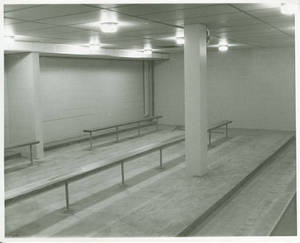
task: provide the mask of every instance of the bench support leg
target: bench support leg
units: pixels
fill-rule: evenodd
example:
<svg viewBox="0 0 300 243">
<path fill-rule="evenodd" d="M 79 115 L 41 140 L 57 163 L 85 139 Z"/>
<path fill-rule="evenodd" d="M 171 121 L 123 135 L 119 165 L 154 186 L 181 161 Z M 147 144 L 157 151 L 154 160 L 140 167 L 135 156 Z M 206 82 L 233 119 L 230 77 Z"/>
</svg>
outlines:
<svg viewBox="0 0 300 243">
<path fill-rule="evenodd" d="M 163 168 L 162 163 L 163 163 L 162 158 L 162 148 L 160 148 L 159 152 L 160 150 L 160 169 L 162 169 Z"/>
<path fill-rule="evenodd" d="M 156 131 L 160 130 L 159 129 L 158 118 L 156 121 Z"/>
<path fill-rule="evenodd" d="M 209 131 L 209 146 L 211 146 L 211 131 Z"/>
<path fill-rule="evenodd" d="M 90 149 L 91 151 L 93 147 L 92 142 L 92 133 L 91 131 L 89 135 L 91 135 L 89 137 Z"/>
<path fill-rule="evenodd" d="M 121 171 L 122 181 L 122 185 L 126 184 L 125 183 L 124 170 L 124 162 L 121 162 Z"/>
<path fill-rule="evenodd" d="M 69 210 L 70 209 L 69 204 L 69 195 L 68 182 L 65 182 L 65 191 L 66 205 L 66 209 Z"/>
<path fill-rule="evenodd" d="M 228 124 L 226 124 L 226 138 L 228 138 Z"/>
<path fill-rule="evenodd" d="M 138 136 L 140 136 L 140 131 L 141 133 L 140 126 L 140 122 L 138 122 Z"/>
<path fill-rule="evenodd" d="M 117 126 L 116 129 L 116 142 L 119 142 L 119 130 Z"/>
<path fill-rule="evenodd" d="M 33 164 L 33 157 L 32 148 L 32 144 L 30 144 L 30 160 L 32 166 Z"/>
</svg>

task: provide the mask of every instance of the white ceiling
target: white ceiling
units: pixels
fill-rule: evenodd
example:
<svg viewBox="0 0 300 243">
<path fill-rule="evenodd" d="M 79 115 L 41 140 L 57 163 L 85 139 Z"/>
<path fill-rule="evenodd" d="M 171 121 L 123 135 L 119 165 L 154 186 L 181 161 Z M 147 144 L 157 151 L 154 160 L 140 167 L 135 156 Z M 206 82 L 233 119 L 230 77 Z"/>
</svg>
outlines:
<svg viewBox="0 0 300 243">
<path fill-rule="evenodd" d="M 235 48 L 289 46 L 294 45 L 294 17 L 281 14 L 279 9 L 276 5 L 256 4 L 132 4 L 94 4 L 62 5 L 4 5 L 4 26 L 6 35 L 15 35 L 17 40 L 47 43 L 70 44 L 88 44 L 92 38 L 99 38 L 103 48 L 132 49 L 143 49 L 144 43 L 151 43 L 154 51 L 167 53 L 180 50 L 182 46 L 176 45 L 175 38 L 176 33 L 183 31 L 184 24 L 202 23 L 207 25 L 211 35 L 210 46 L 216 45 L 220 38 L 227 38 L 229 43 Z M 112 34 L 102 33 L 99 28 L 99 21 L 104 12 L 116 15 L 119 22 L 119 32 Z"/>
</svg>

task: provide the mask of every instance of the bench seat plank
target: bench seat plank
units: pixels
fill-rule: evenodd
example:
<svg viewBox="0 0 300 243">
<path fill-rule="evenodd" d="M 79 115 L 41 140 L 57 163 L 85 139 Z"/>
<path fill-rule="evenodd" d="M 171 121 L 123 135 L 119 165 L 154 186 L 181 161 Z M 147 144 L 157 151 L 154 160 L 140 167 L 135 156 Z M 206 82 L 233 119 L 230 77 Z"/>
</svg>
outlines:
<svg viewBox="0 0 300 243">
<path fill-rule="evenodd" d="M 206 130 L 210 131 L 218 128 L 229 124 L 233 122 L 229 120 L 225 120 L 223 121 L 222 121 L 218 123 L 213 125 Z"/>
<path fill-rule="evenodd" d="M 121 123 L 105 127 L 99 128 L 95 128 L 82 130 L 85 132 L 89 132 L 87 133 L 99 131 L 103 130 L 112 129 L 116 127 L 118 127 L 134 124 L 140 122 L 150 121 L 156 119 L 162 118 L 162 116 L 152 116 L 154 117 L 150 117 L 135 121 L 128 122 L 124 123 Z"/>
<path fill-rule="evenodd" d="M 22 144 L 14 145 L 12 145 L 4 148 L 7 149 L 12 149 L 26 146 L 38 144 L 41 142 L 39 141 L 35 141 L 26 143 Z"/>
</svg>

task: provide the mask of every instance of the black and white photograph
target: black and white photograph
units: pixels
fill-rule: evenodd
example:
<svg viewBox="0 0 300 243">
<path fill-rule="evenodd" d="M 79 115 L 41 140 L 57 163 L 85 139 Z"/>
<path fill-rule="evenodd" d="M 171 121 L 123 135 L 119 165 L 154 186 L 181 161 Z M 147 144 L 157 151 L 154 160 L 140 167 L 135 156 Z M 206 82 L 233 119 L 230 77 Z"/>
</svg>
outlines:
<svg viewBox="0 0 300 243">
<path fill-rule="evenodd" d="M 47 3 L 4 2 L 2 11 L 3 31 L 3 110 L 3 174 L 4 194 L 1 199 L 4 205 L 4 239 L 63 238 L 97 239 L 127 237 L 133 238 L 182 237 L 192 238 L 221 237 L 297 237 L 297 220 L 296 91 L 300 59 L 297 60 L 296 22 L 300 5 L 298 1 L 233 1 L 121 2 L 95 1 Z"/>
</svg>

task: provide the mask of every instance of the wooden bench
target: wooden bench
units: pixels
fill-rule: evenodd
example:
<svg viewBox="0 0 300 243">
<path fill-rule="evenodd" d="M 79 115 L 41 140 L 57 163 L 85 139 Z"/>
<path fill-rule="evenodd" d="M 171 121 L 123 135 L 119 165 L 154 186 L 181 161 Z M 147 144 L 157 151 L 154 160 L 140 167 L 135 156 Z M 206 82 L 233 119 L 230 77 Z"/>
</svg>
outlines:
<svg viewBox="0 0 300 243">
<path fill-rule="evenodd" d="M 7 146 L 9 147 L 5 147 L 5 150 L 15 149 L 17 148 L 29 146 L 30 156 L 31 166 L 33 163 L 33 159 L 32 146 L 40 143 L 40 141 L 33 141 L 35 142 L 30 142 L 22 144 Z"/>
<path fill-rule="evenodd" d="M 225 120 L 223 121 L 222 121 L 209 127 L 207 130 L 209 134 L 209 147 L 211 144 L 211 135 L 212 131 L 218 128 L 225 126 L 226 130 L 225 131 L 225 137 L 228 138 L 228 125 L 233 122 L 229 120 Z"/>
<path fill-rule="evenodd" d="M 27 198 L 31 197 L 38 194 L 65 185 L 65 191 L 66 209 L 68 210 L 70 205 L 69 200 L 69 191 L 68 187 L 69 183 L 108 169 L 117 166 L 121 165 L 121 180 L 123 185 L 125 183 L 124 164 L 131 160 L 145 155 L 155 151 L 159 151 L 160 155 L 160 168 L 162 168 L 163 161 L 162 154 L 162 150 L 167 147 L 174 145 L 181 142 L 186 138 L 182 135 L 164 141 L 152 144 L 135 149 L 130 151 L 125 154 L 116 157 L 103 160 L 78 168 L 74 172 L 67 174 L 46 179 L 23 186 L 15 189 L 10 190 L 5 193 L 5 204 L 7 205 L 18 201 Z"/>
<path fill-rule="evenodd" d="M 65 185 L 65 193 L 66 207 L 68 211 L 70 205 L 69 200 L 69 191 L 68 187 L 69 183 L 111 168 L 120 165 L 121 169 L 121 181 L 123 185 L 125 183 L 125 179 L 124 164 L 131 160 L 145 155 L 155 151 L 159 151 L 160 157 L 159 163 L 161 169 L 163 164 L 162 152 L 164 148 L 171 146 L 184 141 L 185 139 L 184 134 L 164 141 L 152 144 L 135 149 L 131 150 L 125 154 L 112 158 L 107 159 L 84 166 L 77 169 L 74 172 L 55 177 L 49 178 L 36 182 L 14 189 L 10 190 L 5 193 L 5 204 L 7 205 L 38 194 Z M 209 135 L 215 129 L 224 126 L 226 127 L 226 137 L 228 137 L 228 125 L 233 121 L 223 121 L 219 123 L 212 126 L 208 129 Z M 211 138 L 209 142 L 211 145 Z"/>
<path fill-rule="evenodd" d="M 163 117 L 161 116 L 150 116 L 152 117 L 145 118 L 140 120 L 123 123 L 117 124 L 110 126 L 100 128 L 86 129 L 82 131 L 85 133 L 89 133 L 89 139 L 90 149 L 92 149 L 93 145 L 92 141 L 93 139 L 93 133 L 96 132 L 115 129 L 114 130 L 114 132 L 116 136 L 116 140 L 118 143 L 119 139 L 119 133 L 123 131 L 125 130 L 120 130 L 120 127 L 122 127 L 130 125 L 138 125 L 135 127 L 133 127 L 138 129 L 138 136 L 140 136 L 140 129 L 143 127 L 152 126 L 153 124 L 154 123 L 146 124 L 142 124 L 142 123 L 151 121 L 151 123 L 154 119 L 156 126 L 156 130 L 158 130 L 158 120 Z"/>
</svg>

